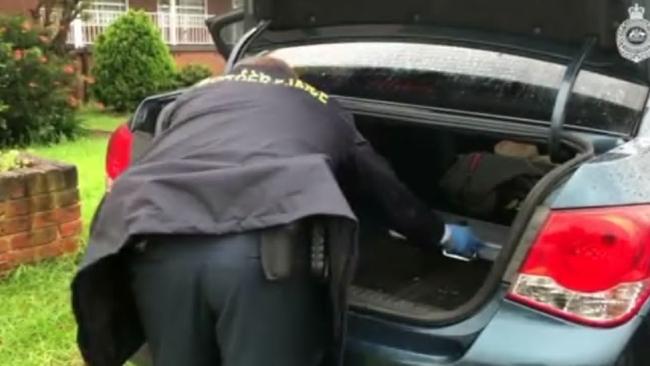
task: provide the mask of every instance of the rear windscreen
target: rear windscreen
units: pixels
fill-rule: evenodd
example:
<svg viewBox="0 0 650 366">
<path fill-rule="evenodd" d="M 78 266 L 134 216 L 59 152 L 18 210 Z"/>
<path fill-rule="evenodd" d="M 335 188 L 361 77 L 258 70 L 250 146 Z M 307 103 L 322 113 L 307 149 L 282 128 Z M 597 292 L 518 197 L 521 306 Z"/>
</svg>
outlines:
<svg viewBox="0 0 650 366">
<path fill-rule="evenodd" d="M 175 100 L 175 97 L 166 97 L 164 98 L 154 98 L 144 101 L 139 107 L 131 122 L 131 130 L 145 132 L 153 135 L 155 133 L 159 116 L 164 107 Z"/>
<path fill-rule="evenodd" d="M 283 59 L 293 66 L 305 80 L 331 94 L 413 104 L 442 109 L 535 120 L 544 123 L 550 121 L 558 90 L 566 71 L 565 63 L 464 46 L 384 42 L 352 42 L 291 47 L 273 51 L 270 55 Z M 624 134 L 632 134 L 640 119 L 648 93 L 648 86 L 638 81 L 626 80 L 590 70 L 581 70 L 568 105 L 566 124 Z"/>
</svg>

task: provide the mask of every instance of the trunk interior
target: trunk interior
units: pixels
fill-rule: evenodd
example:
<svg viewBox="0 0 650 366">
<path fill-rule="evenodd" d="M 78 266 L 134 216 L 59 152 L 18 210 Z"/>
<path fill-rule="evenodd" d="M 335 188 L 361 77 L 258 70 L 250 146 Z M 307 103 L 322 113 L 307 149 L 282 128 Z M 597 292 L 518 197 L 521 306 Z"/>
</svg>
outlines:
<svg viewBox="0 0 650 366">
<path fill-rule="evenodd" d="M 385 310 L 390 313 L 410 317 L 425 316 L 437 311 L 451 311 L 464 304 L 474 296 L 486 280 L 499 246 L 505 245 L 513 218 L 500 215 L 478 217 L 470 213 L 471 209 L 451 204 L 446 194 L 439 189 L 441 179 L 455 162 L 458 155 L 479 152 L 491 153 L 495 151 L 495 145 L 508 137 L 495 135 L 489 136 L 441 130 L 426 126 L 404 123 L 372 117 L 357 116 L 356 121 L 359 129 L 379 153 L 387 158 L 404 183 L 449 222 L 463 223 L 469 225 L 481 239 L 489 243 L 493 249 L 493 257 L 467 262 L 443 256 L 439 248 L 426 250 L 390 234 L 372 214 L 373 210 L 355 207 L 361 223 L 360 256 L 351 296 L 352 304 L 358 307 Z M 547 149 L 544 142 L 515 140 L 536 145 L 541 156 L 545 155 Z M 566 149 L 567 158 L 576 154 Z"/>
</svg>

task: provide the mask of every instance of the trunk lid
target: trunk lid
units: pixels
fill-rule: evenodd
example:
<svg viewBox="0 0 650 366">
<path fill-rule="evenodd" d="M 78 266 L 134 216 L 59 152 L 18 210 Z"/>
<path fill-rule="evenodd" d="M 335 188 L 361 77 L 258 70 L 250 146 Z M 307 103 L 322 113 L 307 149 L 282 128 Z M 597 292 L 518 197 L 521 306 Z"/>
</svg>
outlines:
<svg viewBox="0 0 650 366">
<path fill-rule="evenodd" d="M 255 0 L 248 19 L 255 21 L 270 20 L 269 31 L 307 30 L 315 28 L 337 26 L 390 24 L 397 25 L 415 25 L 458 28 L 500 34 L 509 34 L 556 41 L 560 43 L 582 43 L 586 37 L 597 36 L 597 47 L 603 50 L 612 51 L 616 49 L 616 32 L 618 24 L 628 18 L 629 1 L 613 0 L 497 0 L 493 1 L 475 0 L 405 0 L 401 1 L 385 0 L 341 0 L 319 1 L 289 0 Z"/>
<path fill-rule="evenodd" d="M 638 4 L 625 0 L 437 0 L 406 0 L 397 2 L 384 0 L 341 0 L 319 1 L 284 0 L 247 0 L 243 10 L 207 22 L 219 50 L 228 56 L 230 49 L 222 44 L 221 30 L 242 19 L 249 33 L 241 39 L 228 64 L 232 65 L 244 55 L 269 50 L 295 49 L 292 66 L 313 71 L 316 76 L 307 81 L 336 96 L 366 98 L 441 108 L 445 111 L 475 112 L 520 118 L 518 124 L 542 124 L 550 127 L 549 142 L 551 150 L 556 150 L 563 126 L 628 138 L 636 134 L 648 95 L 649 69 L 643 64 L 636 64 L 621 57 L 616 46 L 619 25 L 629 19 L 632 5 L 650 6 L 650 0 L 641 0 Z M 494 96 L 514 96 L 506 111 L 493 111 L 492 98 L 479 95 L 481 91 Z M 426 89 L 457 90 L 460 96 L 451 96 L 444 101 L 423 99 L 439 97 L 439 93 L 421 91 Z M 316 59 L 303 47 L 339 44 L 339 46 L 315 49 Z M 390 51 L 375 50 L 375 54 L 363 50 L 374 45 L 378 47 L 394 45 Z M 458 82 L 467 81 L 477 94 L 468 93 Z M 394 70 L 409 70 L 401 80 L 395 77 Z M 461 101 L 483 105 L 466 109 Z M 374 95 L 395 89 L 395 96 Z M 540 72 L 539 65 L 553 72 L 545 78 L 547 72 Z M 528 94 L 534 96 L 520 104 L 518 98 L 526 98 Z M 440 46 L 419 49 L 412 51 L 425 44 Z M 405 88 L 420 91 L 404 93 Z M 535 99 L 543 98 L 543 103 L 536 103 Z"/>
</svg>

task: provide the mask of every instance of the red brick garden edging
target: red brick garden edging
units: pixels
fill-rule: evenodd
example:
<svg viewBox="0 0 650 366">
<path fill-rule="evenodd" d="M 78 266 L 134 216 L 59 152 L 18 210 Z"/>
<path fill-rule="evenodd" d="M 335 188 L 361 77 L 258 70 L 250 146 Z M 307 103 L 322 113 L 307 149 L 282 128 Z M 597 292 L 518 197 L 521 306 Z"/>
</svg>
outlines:
<svg viewBox="0 0 650 366">
<path fill-rule="evenodd" d="M 76 166 L 38 159 L 33 167 L 22 169 L 10 172 L 0 173 L 0 275 L 22 264 L 26 264 L 78 251 L 82 226 Z"/>
</svg>

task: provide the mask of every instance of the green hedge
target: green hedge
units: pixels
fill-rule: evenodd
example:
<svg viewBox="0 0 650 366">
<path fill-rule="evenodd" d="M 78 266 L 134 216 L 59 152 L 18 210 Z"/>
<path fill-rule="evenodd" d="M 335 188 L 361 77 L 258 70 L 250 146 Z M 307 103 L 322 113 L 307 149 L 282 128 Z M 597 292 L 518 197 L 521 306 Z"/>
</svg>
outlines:
<svg viewBox="0 0 650 366">
<path fill-rule="evenodd" d="M 5 152 L 0 151 L 0 173 L 12 170 L 17 169 L 28 167 L 33 165 L 33 163 L 28 157 L 22 156 L 18 150 L 10 150 Z"/>
<path fill-rule="evenodd" d="M 168 48 L 164 43 L 159 32 L 151 20 L 143 11 L 130 11 L 109 26 L 105 32 L 98 38 L 93 52 L 94 64 L 92 71 L 95 81 L 92 90 L 94 96 L 108 107 L 118 111 L 132 111 L 142 99 L 155 93 L 173 88 L 175 84 L 175 72 L 174 61 Z"/>
<path fill-rule="evenodd" d="M 58 56 L 50 50 L 50 34 L 46 30 L 35 27 L 22 17 L 0 17 L 0 146 L 22 146 L 34 143 L 54 143 L 65 137 L 72 138 L 78 130 L 78 124 L 74 117 L 74 108 L 79 104 L 73 94 L 76 77 L 75 68 L 70 59 Z"/>
<path fill-rule="evenodd" d="M 212 76 L 212 72 L 210 68 L 204 65 L 198 64 L 189 64 L 181 69 L 176 76 L 176 86 L 180 88 L 192 86 L 199 82 Z"/>
</svg>

